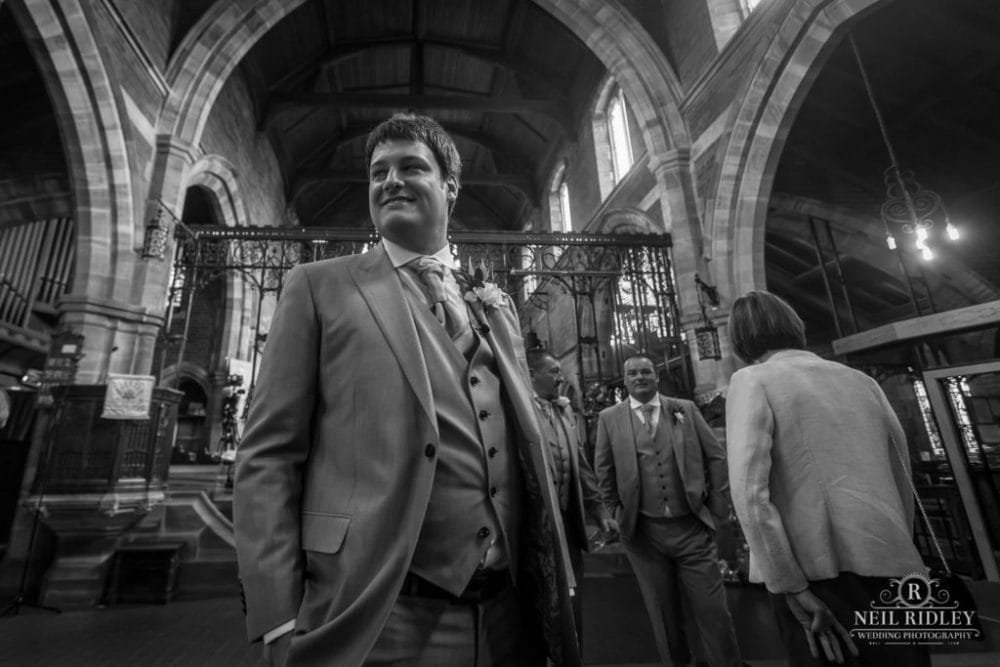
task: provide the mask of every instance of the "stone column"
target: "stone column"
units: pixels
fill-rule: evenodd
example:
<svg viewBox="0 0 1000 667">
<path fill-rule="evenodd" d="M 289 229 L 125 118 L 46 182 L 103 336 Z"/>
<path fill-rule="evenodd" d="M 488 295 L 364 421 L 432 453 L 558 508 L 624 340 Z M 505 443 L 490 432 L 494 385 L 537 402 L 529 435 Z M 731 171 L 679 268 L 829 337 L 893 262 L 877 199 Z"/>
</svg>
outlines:
<svg viewBox="0 0 1000 667">
<path fill-rule="evenodd" d="M 106 382 L 108 373 L 145 374 L 150 371 L 157 338 L 162 322 L 162 312 L 154 313 L 148 306 L 120 303 L 112 300 L 84 294 L 68 294 L 63 296 L 59 303 L 62 324 L 71 330 L 84 336 L 83 349 L 84 355 L 80 361 L 76 382 L 81 384 Z"/>
<path fill-rule="evenodd" d="M 707 283 L 713 283 L 703 252 L 704 242 L 700 221 L 697 210 L 690 151 L 686 149 L 676 149 L 651 157 L 649 167 L 656 179 L 660 194 L 661 208 L 673 242 L 673 267 L 681 319 L 680 324 L 690 346 L 695 390 L 696 395 L 711 391 L 720 383 L 715 361 L 699 361 L 694 336 L 694 329 L 702 324 L 697 288 L 694 277 L 696 273 Z"/>
</svg>

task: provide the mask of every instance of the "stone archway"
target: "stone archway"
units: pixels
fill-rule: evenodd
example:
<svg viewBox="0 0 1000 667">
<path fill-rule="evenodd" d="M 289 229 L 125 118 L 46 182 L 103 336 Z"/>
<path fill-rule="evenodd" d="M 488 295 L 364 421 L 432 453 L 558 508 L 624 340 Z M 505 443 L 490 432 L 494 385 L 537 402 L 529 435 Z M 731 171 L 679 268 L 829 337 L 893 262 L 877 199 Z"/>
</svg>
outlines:
<svg viewBox="0 0 1000 667">
<path fill-rule="evenodd" d="M 744 92 L 733 122 L 730 136 L 721 165 L 715 207 L 711 214 L 714 231 L 712 256 L 718 259 L 715 276 L 722 295 L 730 300 L 749 290 L 764 287 L 764 240 L 768 201 L 774 177 L 786 138 L 799 108 L 812 82 L 824 64 L 824 55 L 836 32 L 860 13 L 887 0 L 798 0 L 788 12 L 762 59 L 762 63 Z"/>
<path fill-rule="evenodd" d="M 210 192 L 215 204 L 215 212 L 218 217 L 214 222 L 229 227 L 246 227 L 251 225 L 249 213 L 241 192 L 236 172 L 229 160 L 217 155 L 206 155 L 198 160 L 191 169 L 184 190 L 194 187 L 200 187 Z M 223 308 L 225 312 L 222 334 L 219 340 L 218 358 L 222 364 L 227 356 L 235 356 L 248 347 L 249 342 L 244 339 L 252 324 L 251 319 L 252 306 L 248 306 L 248 295 L 244 282 L 238 274 L 230 273 L 225 276 Z M 226 369 L 219 367 L 216 372 L 225 374 Z"/>
<path fill-rule="evenodd" d="M 60 125 L 74 205 L 77 245 L 72 293 L 63 297 L 62 322 L 85 333 L 85 353 L 76 379 L 83 382 L 95 382 L 109 368 L 113 347 L 133 348 L 140 338 L 151 338 L 155 325 L 138 309 L 133 309 L 132 278 L 136 266 L 133 194 L 127 147 L 113 87 L 85 11 L 78 0 L 27 0 L 10 6 L 38 64 Z M 124 367 L 110 370 L 127 372 L 129 360 L 123 360 Z"/>
<path fill-rule="evenodd" d="M 689 163 L 690 141 L 684 119 L 679 111 L 680 85 L 666 58 L 634 17 L 613 0 L 533 0 L 579 37 L 608 69 L 628 97 L 650 155 L 650 168 L 658 175 L 665 215 L 678 226 L 681 237 L 694 235 L 690 244 L 697 250 L 689 263 L 694 264 L 701 247 Z M 249 49 L 280 20 L 299 7 L 306 0 L 243 0 L 213 5 L 185 37 L 168 67 L 167 78 L 171 92 L 161 112 L 157 133 L 159 138 L 151 188 L 175 214 L 181 207 L 186 172 L 197 158 L 197 145 L 214 102 L 227 79 Z M 159 281 L 151 280 L 162 291 L 167 269 L 161 267 Z"/>
</svg>

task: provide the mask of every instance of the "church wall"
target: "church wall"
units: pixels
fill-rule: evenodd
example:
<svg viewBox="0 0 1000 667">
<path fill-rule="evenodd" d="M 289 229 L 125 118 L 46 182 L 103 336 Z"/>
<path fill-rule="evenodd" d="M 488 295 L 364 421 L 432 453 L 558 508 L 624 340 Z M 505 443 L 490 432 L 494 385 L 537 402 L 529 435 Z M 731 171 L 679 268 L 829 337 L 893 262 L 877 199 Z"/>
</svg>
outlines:
<svg viewBox="0 0 1000 667">
<path fill-rule="evenodd" d="M 264 133 L 257 131 L 257 121 L 249 91 L 240 71 L 236 70 L 225 84 L 217 99 L 207 122 L 201 145 L 205 153 L 217 154 L 225 158 L 233 165 L 249 217 L 248 224 L 255 226 L 279 226 L 285 223 L 285 199 L 283 179 L 278 161 L 271 144 Z"/>
<path fill-rule="evenodd" d="M 126 22 L 138 41 L 142 44 L 147 55 L 155 67 L 162 72 L 166 70 L 169 55 L 170 43 L 178 11 L 179 0 L 158 0 L 154 2 L 138 2 L 134 0 L 106 0 L 94 4 L 111 5 L 111 10 L 116 11 Z"/>
<path fill-rule="evenodd" d="M 90 7 L 90 23 L 105 63 L 122 120 L 133 193 L 133 209 L 136 215 L 141 215 L 149 186 L 150 169 L 155 149 L 155 121 L 166 92 L 162 74 L 163 65 L 155 58 L 157 46 L 156 39 L 146 42 L 146 33 L 159 33 L 160 25 L 156 21 L 159 11 L 143 12 L 143 21 L 149 24 L 148 30 L 137 31 L 136 26 L 143 26 L 144 22 L 130 23 L 116 6 L 104 3 L 93 3 Z M 135 224 L 136 232 L 141 233 L 140 224 Z"/>
<path fill-rule="evenodd" d="M 688 89 L 712 62 L 718 54 L 714 32 L 706 0 L 676 0 L 664 3 L 663 18 L 667 36 L 664 53 L 673 65 L 683 87 Z"/>
</svg>

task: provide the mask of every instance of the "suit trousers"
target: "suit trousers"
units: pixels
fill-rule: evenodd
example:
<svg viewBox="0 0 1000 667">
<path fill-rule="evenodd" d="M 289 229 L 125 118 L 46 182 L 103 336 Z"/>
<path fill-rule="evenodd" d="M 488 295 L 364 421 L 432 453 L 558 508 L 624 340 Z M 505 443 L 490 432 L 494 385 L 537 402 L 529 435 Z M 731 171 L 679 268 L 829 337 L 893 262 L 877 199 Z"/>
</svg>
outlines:
<svg viewBox="0 0 1000 667">
<path fill-rule="evenodd" d="M 693 616 L 707 661 L 713 667 L 738 666 L 742 664 L 734 627 L 728 608 L 725 590 L 718 564 L 718 556 L 713 532 L 700 520 L 692 515 L 669 519 L 653 519 L 640 515 L 637 520 L 635 533 L 630 540 L 623 542 L 626 554 L 635 573 L 652 626 L 657 647 L 664 665 L 690 663 L 691 653 L 685 634 L 681 598 L 682 593 Z"/>
<path fill-rule="evenodd" d="M 402 595 L 397 598 L 386 623 L 364 665 L 368 667 L 394 666 L 399 667 L 513 667 L 545 665 L 544 657 L 532 653 L 533 644 L 522 640 L 522 617 L 515 588 L 510 588 L 494 598 L 480 603 L 455 603 L 448 600 Z"/>
<path fill-rule="evenodd" d="M 583 614 L 582 601 L 584 553 L 587 545 L 579 545 L 576 540 L 567 534 L 567 540 L 571 566 L 576 583 L 575 594 L 572 598 L 571 602 L 578 641 L 582 653 L 583 637 Z M 567 525 L 564 514 L 563 525 Z"/>
<path fill-rule="evenodd" d="M 844 571 L 836 578 L 809 582 L 809 589 L 828 605 L 839 622 L 849 631 L 852 627 L 853 611 L 869 610 L 871 601 L 879 600 L 880 592 L 888 588 L 888 578 L 867 577 Z M 930 658 L 927 646 L 893 645 L 889 646 L 858 639 L 854 641 L 859 650 L 859 656 L 855 658 L 844 651 L 845 664 L 856 667 L 865 666 L 904 665 L 908 667 L 930 667 Z M 788 664 L 793 667 L 816 667 L 836 664 L 822 658 L 814 658 L 810 652 L 804 630 L 792 614 L 784 595 L 769 594 L 780 634 L 788 655 Z"/>
</svg>

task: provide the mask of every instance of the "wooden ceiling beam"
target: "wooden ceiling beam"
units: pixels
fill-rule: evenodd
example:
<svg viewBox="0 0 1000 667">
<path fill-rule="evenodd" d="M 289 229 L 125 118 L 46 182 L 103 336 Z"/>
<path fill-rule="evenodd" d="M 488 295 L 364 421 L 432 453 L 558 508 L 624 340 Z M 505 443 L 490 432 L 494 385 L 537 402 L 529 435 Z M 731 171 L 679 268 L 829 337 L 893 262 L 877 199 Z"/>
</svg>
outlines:
<svg viewBox="0 0 1000 667">
<path fill-rule="evenodd" d="M 454 51 L 460 54 L 506 70 L 542 89 L 554 94 L 561 100 L 565 100 L 564 92 L 566 84 L 540 71 L 537 64 L 530 63 L 503 48 L 485 48 L 477 44 L 466 43 L 460 40 L 433 38 L 416 40 L 412 37 L 393 37 L 380 40 L 368 40 L 360 42 L 344 42 L 335 46 L 326 53 L 325 57 L 316 62 L 316 67 L 321 70 L 374 49 L 390 47 L 400 47 L 411 48 L 417 41 L 425 47 L 432 47 Z"/>
<path fill-rule="evenodd" d="M 535 114 L 553 119 L 560 127 L 568 128 L 570 115 L 568 108 L 560 102 L 552 99 L 502 98 L 452 95 L 412 95 L 365 93 L 302 93 L 293 95 L 276 95 L 271 98 L 266 116 L 268 125 L 280 114 L 297 109 L 320 107 L 339 109 L 350 108 L 441 110 Z"/>
</svg>

